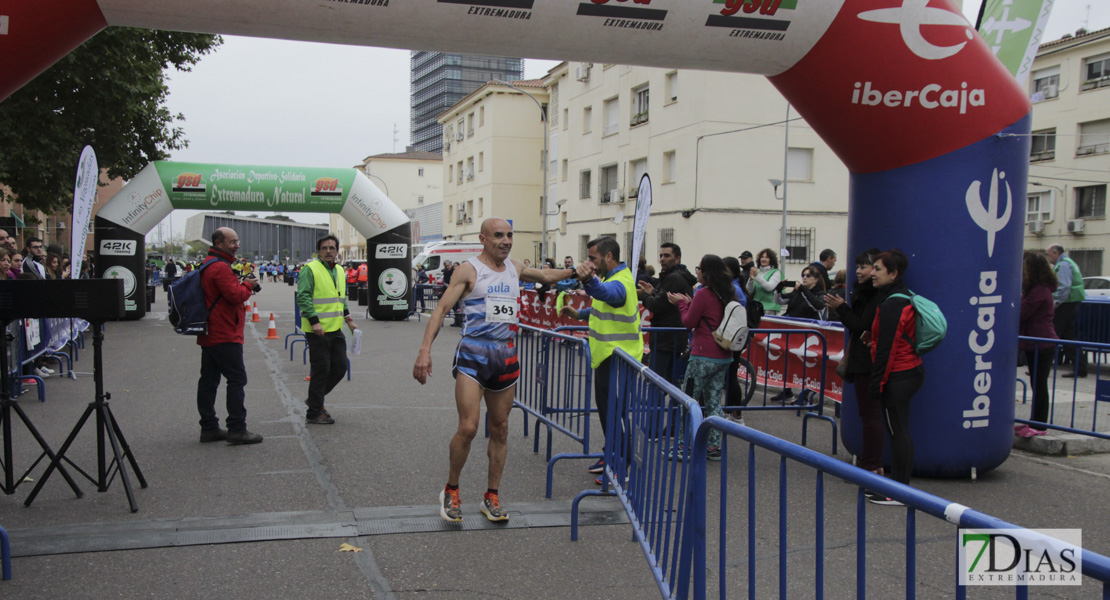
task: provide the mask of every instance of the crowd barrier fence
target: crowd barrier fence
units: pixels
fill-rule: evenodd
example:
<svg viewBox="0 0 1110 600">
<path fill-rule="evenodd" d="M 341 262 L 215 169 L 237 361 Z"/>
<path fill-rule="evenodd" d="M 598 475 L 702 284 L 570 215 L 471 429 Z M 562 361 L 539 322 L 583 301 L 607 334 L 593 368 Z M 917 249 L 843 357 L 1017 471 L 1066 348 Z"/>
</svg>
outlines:
<svg viewBox="0 0 1110 600">
<path fill-rule="evenodd" d="M 605 483 L 601 490 L 587 490 L 578 494 L 572 503 L 571 524 L 571 540 L 577 540 L 579 503 L 586 498 L 596 496 L 616 496 L 631 521 L 635 538 L 642 550 L 662 597 L 673 598 L 677 590 L 688 587 L 679 577 L 682 570 L 680 561 L 689 559 L 683 548 L 694 547 L 684 539 L 690 533 L 685 529 L 689 482 L 689 446 L 679 447 L 676 434 L 681 431 L 689 441 L 697 430 L 703 416 L 698 404 L 669 382 L 618 348 L 611 357 L 609 411 L 607 417 L 603 476 Z"/>
<path fill-rule="evenodd" d="M 1016 417 L 1014 421 L 1041 428 L 1110 440 L 1110 422 L 1103 425 L 1103 431 L 1099 431 L 1099 413 L 1110 401 L 1110 380 L 1101 379 L 1104 360 L 1110 355 L 1110 344 L 1027 337 L 1021 336 L 1019 341 L 1053 345 L 1053 360 L 1048 364 L 1040 364 L 1040 358 L 1035 356 L 1033 364 L 1026 364 L 1028 374 L 1034 378 L 1042 368 L 1050 369 L 1048 390 L 1049 394 L 1048 421 L 1034 421 L 1032 396 L 1035 392 L 1035 385 L 1019 377 L 1018 381 L 1022 386 L 1022 402 L 1029 407 L 1029 419 Z M 1094 396 L 1087 402 L 1086 392 L 1079 389 L 1082 378 L 1068 378 L 1061 376 L 1060 364 L 1069 360 L 1072 366 L 1067 375 L 1074 373 L 1073 369 L 1082 354 L 1091 355 L 1088 365 L 1088 377 L 1094 377 Z"/>
<path fill-rule="evenodd" d="M 50 359 L 57 360 L 59 364 L 59 376 L 68 376 L 72 379 L 76 379 L 76 374 L 73 370 L 73 363 L 77 355 L 77 349 L 83 346 L 83 333 L 89 326 L 89 322 L 79 319 L 20 319 L 10 323 L 7 332 L 15 342 L 14 350 L 8 350 L 12 359 L 8 361 L 13 397 L 23 394 L 24 379 L 34 381 L 40 402 L 46 402 L 45 380 L 35 373 L 22 374 L 24 367 L 34 364 L 41 359 Z M 63 351 L 67 346 L 72 348 L 73 355 Z"/>
<path fill-rule="evenodd" d="M 940 520 L 926 524 L 947 522 L 960 528 L 993 529 L 1020 529 L 1024 528 L 869 472 L 770 435 L 718 417 L 709 417 L 699 424 L 692 449 L 686 530 L 691 533 L 685 540 L 683 565 L 691 570 L 679 572 L 675 597 L 685 599 L 691 591 L 695 600 L 702 600 L 712 593 L 706 576 L 711 570 L 707 557 L 716 552 L 717 596 L 725 599 L 730 576 L 738 571 L 729 567 L 729 517 L 739 503 L 729 501 L 728 479 L 729 469 L 729 442 L 734 440 L 747 445 L 747 511 L 744 526 L 747 541 L 745 582 L 749 598 L 757 598 L 757 579 L 772 575 L 756 568 L 757 541 L 768 541 L 756 532 L 776 519 L 759 520 L 757 516 L 759 483 L 757 479 L 756 448 L 771 452 L 779 458 L 777 526 L 778 561 L 777 590 L 760 594 L 787 598 L 790 585 L 798 586 L 806 574 L 812 573 L 813 597 L 850 597 L 844 590 L 826 591 L 825 565 L 831 553 L 843 567 L 844 553 L 855 547 L 855 598 L 867 598 L 867 568 L 869 560 L 879 562 L 890 558 L 867 554 L 868 532 L 866 488 L 894 499 L 905 505 L 904 563 L 893 565 L 897 572 L 905 572 L 905 598 L 916 598 L 919 541 L 916 516 L 919 512 Z M 839 548 L 830 548 L 826 541 L 826 474 L 857 488 L 855 500 L 856 523 L 854 543 L 838 539 Z M 787 539 L 790 519 L 809 507 L 790 500 L 787 489 L 787 463 L 809 467 L 813 474 L 813 528 L 801 530 L 813 532 L 812 544 L 793 553 Z M 720 491 L 712 497 L 719 505 L 716 547 L 710 548 L 709 532 L 707 447 L 711 430 L 722 432 L 722 459 L 719 473 Z M 1102 583 L 1102 598 L 1110 598 L 1110 558 L 1082 549 L 1082 574 Z M 954 570 L 951 596 L 961 600 L 967 597 L 967 587 L 960 585 L 958 570 Z M 893 547 L 882 535 L 890 530 L 872 525 L 885 552 Z M 798 555 L 812 553 L 815 563 L 804 566 Z M 1014 590 L 1017 598 L 1027 598 L 1028 588 L 1020 585 Z M 934 592 L 942 583 L 929 578 L 929 591 Z M 943 558 L 949 567 L 957 564 L 957 560 Z M 951 549 L 960 547 L 953 535 Z M 890 597 L 890 590 L 882 590 L 882 597 Z M 888 512 L 891 507 L 874 507 Z M 842 577 L 835 584 L 844 585 Z M 1032 538 L 1041 535 L 1030 531 Z"/>
<path fill-rule="evenodd" d="M 1081 303 L 1077 312 L 1076 335 L 1078 340 L 1104 344 L 1110 344 L 1110 297 L 1091 297 Z"/>
</svg>

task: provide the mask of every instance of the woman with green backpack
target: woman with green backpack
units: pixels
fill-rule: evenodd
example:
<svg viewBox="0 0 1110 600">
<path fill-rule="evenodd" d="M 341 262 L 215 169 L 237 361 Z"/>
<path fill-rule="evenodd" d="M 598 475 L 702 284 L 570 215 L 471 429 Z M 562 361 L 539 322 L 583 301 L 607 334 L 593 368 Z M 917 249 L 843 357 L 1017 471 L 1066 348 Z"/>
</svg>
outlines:
<svg viewBox="0 0 1110 600">
<path fill-rule="evenodd" d="M 782 307 L 776 301 L 774 297 L 775 291 L 782 279 L 782 273 L 779 267 L 779 261 L 777 253 L 768 247 L 759 252 L 756 261 L 758 268 L 754 266 L 750 269 L 746 290 L 749 298 L 762 304 L 766 315 L 778 315 Z"/>
<path fill-rule="evenodd" d="M 914 344 L 916 337 L 917 313 L 910 299 L 911 293 L 903 282 L 909 259 L 901 250 L 894 249 L 878 255 L 874 260 L 871 278 L 876 291 L 875 301 L 878 305 L 870 331 L 864 334 L 862 341 L 871 347 L 872 369 L 870 380 L 870 397 L 879 399 L 882 408 L 886 430 L 890 439 L 892 458 L 892 479 L 904 484 L 909 484 L 914 462 L 914 447 L 910 432 L 910 402 L 925 380 L 922 361 Z M 874 504 L 895 505 L 900 503 L 881 494 L 867 492 L 867 499 Z"/>
</svg>

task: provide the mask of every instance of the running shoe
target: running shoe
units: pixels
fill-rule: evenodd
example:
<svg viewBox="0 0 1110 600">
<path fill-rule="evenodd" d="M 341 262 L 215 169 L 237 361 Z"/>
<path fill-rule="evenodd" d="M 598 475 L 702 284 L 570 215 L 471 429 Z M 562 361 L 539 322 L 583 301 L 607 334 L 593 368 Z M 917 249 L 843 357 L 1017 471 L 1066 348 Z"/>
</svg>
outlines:
<svg viewBox="0 0 1110 600">
<path fill-rule="evenodd" d="M 1021 429 L 1015 429 L 1015 435 L 1025 438 L 1029 438 L 1034 437 L 1039 435 L 1043 435 L 1047 432 L 1037 430 L 1032 428 L 1027 425 L 1023 425 Z"/>
<path fill-rule="evenodd" d="M 875 492 L 868 491 L 865 494 L 867 501 L 873 504 L 891 506 L 902 506 L 902 503 L 894 499 Z"/>
<path fill-rule="evenodd" d="M 306 416 L 306 424 L 316 424 L 327 425 L 334 424 L 335 420 L 327 412 L 322 410 L 321 412 L 314 416 Z"/>
<path fill-rule="evenodd" d="M 744 419 L 739 412 L 732 412 L 727 415 L 728 420 L 743 426 L 746 425 Z"/>
<path fill-rule="evenodd" d="M 445 487 L 441 492 L 439 497 L 440 501 L 440 516 L 445 520 L 449 522 L 460 523 L 462 520 L 462 514 L 461 503 L 458 490 L 447 490 Z"/>
<path fill-rule="evenodd" d="M 44 365 L 39 367 L 39 369 L 47 373 L 48 374 L 54 374 L 55 372 L 54 370 Z"/>
<path fill-rule="evenodd" d="M 599 459 L 588 468 L 588 472 L 594 474 L 598 474 L 603 472 L 604 468 L 604 459 Z"/>
<path fill-rule="evenodd" d="M 494 493 L 486 492 L 480 510 L 486 517 L 489 521 L 493 522 L 508 521 L 510 517 L 508 513 L 500 506 L 498 494 Z"/>
<path fill-rule="evenodd" d="M 721 461 L 723 456 L 719 447 L 709 447 L 707 450 L 707 459 L 710 461 Z"/>
</svg>

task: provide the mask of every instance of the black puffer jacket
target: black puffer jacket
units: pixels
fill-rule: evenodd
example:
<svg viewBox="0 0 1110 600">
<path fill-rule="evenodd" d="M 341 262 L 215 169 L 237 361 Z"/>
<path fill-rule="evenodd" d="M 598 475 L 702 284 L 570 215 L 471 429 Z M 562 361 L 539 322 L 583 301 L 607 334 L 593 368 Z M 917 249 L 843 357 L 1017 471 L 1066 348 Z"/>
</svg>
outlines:
<svg viewBox="0 0 1110 600">
<path fill-rule="evenodd" d="M 844 325 L 850 340 L 848 347 L 848 376 L 844 379 L 849 383 L 853 382 L 856 375 L 869 374 L 872 369 L 872 362 L 869 348 L 860 341 L 860 336 L 865 332 L 870 330 L 878 304 L 877 294 L 871 280 L 869 279 L 862 283 L 858 283 L 854 288 L 850 297 L 850 303 L 845 303 L 836 308 L 836 313 Z"/>
<path fill-rule="evenodd" d="M 669 301 L 667 293 L 683 294 L 693 296 L 693 285 L 697 282 L 697 278 L 681 263 L 671 269 L 660 273 L 660 283 L 655 288 L 652 294 L 644 296 L 642 300 L 645 308 L 652 312 L 651 323 L 653 327 L 684 327 L 679 309 Z M 676 341 L 678 352 L 686 348 L 686 335 L 661 335 L 658 341 L 657 351 L 670 351 L 676 349 Z"/>
</svg>

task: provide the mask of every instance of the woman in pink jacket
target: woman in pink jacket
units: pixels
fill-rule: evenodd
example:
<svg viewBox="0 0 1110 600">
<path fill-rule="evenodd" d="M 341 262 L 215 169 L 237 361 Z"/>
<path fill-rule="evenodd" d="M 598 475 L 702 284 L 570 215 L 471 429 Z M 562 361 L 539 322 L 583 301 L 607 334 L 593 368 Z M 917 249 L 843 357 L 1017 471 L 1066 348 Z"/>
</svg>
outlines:
<svg viewBox="0 0 1110 600">
<path fill-rule="evenodd" d="M 693 331 L 690 357 L 683 386 L 704 409 L 707 416 L 723 416 L 721 405 L 722 394 L 727 384 L 728 368 L 732 358 L 731 352 L 720 347 L 715 341 L 712 334 L 719 327 L 726 304 L 736 299 L 731 277 L 722 259 L 718 255 L 706 254 L 696 269 L 697 280 L 701 287 L 695 293 L 693 299 L 684 294 L 668 293 L 668 299 L 678 307 L 684 327 Z M 708 442 L 708 460 L 721 460 L 720 431 L 712 429 Z M 680 445 L 682 440 L 680 429 Z"/>
</svg>

